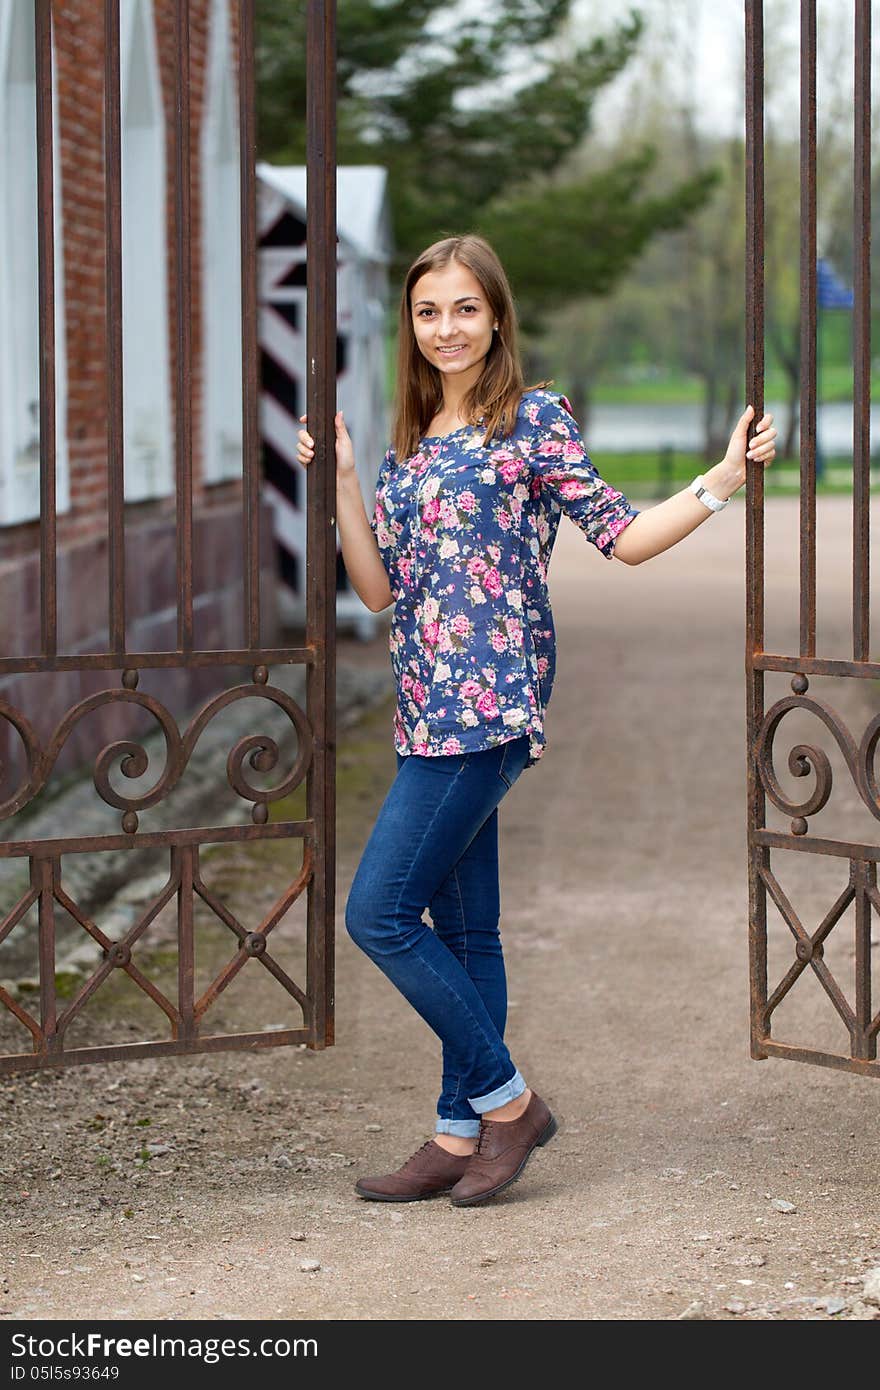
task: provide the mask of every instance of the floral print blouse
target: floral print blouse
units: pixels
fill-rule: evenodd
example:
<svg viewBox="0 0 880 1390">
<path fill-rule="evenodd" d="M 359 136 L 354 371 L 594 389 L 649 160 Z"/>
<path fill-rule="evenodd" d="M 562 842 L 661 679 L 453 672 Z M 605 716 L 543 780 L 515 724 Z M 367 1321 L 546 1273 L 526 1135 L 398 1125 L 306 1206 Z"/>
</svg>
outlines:
<svg viewBox="0 0 880 1390">
<path fill-rule="evenodd" d="M 524 392 L 512 434 L 483 447 L 483 429 L 468 425 L 445 436 L 425 436 L 414 455 L 398 462 L 389 448 L 380 467 L 371 524 L 388 576 L 394 603 L 389 640 L 392 669 L 398 686 L 393 741 L 399 754 L 443 755 L 484 749 L 528 733 L 530 767 L 541 757 L 545 743 L 544 718 L 555 676 L 555 633 L 547 586 L 548 565 L 563 510 L 610 560 L 617 536 L 638 513 L 623 494 L 604 483 L 591 463 L 566 396 L 541 388 Z"/>
</svg>

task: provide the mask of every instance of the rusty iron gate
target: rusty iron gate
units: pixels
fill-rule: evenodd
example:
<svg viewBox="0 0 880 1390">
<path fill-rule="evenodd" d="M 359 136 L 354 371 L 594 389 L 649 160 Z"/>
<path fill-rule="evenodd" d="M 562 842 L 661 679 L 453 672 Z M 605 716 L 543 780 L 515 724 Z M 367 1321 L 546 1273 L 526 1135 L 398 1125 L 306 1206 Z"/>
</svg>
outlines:
<svg viewBox="0 0 880 1390">
<path fill-rule="evenodd" d="M 880 666 L 870 656 L 870 481 L 871 0 L 858 0 L 844 10 L 854 23 L 853 223 L 853 276 L 852 659 L 823 658 L 816 651 L 817 567 L 816 451 L 817 381 L 817 245 L 816 0 L 800 0 L 800 408 L 799 651 L 792 656 L 765 650 L 765 522 L 763 469 L 752 465 L 747 482 L 747 633 L 748 815 L 750 914 L 751 1050 L 755 1059 L 777 1056 L 880 1077 L 877 1047 L 880 1018 L 872 992 L 871 931 L 880 907 L 876 873 L 880 852 L 869 815 L 880 819 L 880 796 L 873 766 L 880 733 L 880 713 L 869 718 L 863 732 L 853 732 L 836 709 L 809 689 L 826 679 L 878 681 Z M 748 396 L 759 419 L 763 411 L 764 340 L 764 73 L 762 0 L 746 0 L 746 361 Z M 809 778 L 807 794 L 796 796 L 782 787 L 774 765 L 774 743 L 781 724 L 794 711 L 818 721 L 839 749 L 867 833 L 857 840 L 816 835 L 809 822 L 828 804 L 832 789 L 832 763 L 820 742 L 797 742 L 787 754 L 790 775 Z M 812 971 L 848 1035 L 848 1050 L 789 1042 L 771 1035 L 774 1015 L 805 973 Z M 800 884 L 809 863 L 804 855 L 821 856 L 841 866 L 840 882 L 821 907 L 821 920 L 804 922 L 780 881 L 779 859 Z M 850 908 L 854 928 L 849 979 L 838 979 L 825 960 L 830 935 Z M 780 978 L 768 970 L 768 897 L 784 925 L 789 947 Z M 766 706 L 765 685 L 771 673 L 790 673 L 790 691 Z M 768 801 L 790 822 L 784 829 L 768 827 Z"/>
<path fill-rule="evenodd" d="M 49 739 L 40 739 L 28 711 L 0 701 L 0 716 L 22 741 L 26 768 L 18 786 L 0 796 L 0 819 L 15 817 L 46 787 L 61 750 L 78 721 L 101 706 L 133 704 L 153 718 L 164 736 L 165 767 L 147 792 L 125 795 L 118 779 L 142 777 L 149 761 L 141 744 L 128 740 L 107 744 L 94 761 L 96 795 L 120 814 L 116 832 L 99 836 L 0 840 L 0 858 L 28 857 L 31 885 L 0 922 L 0 942 L 30 914 L 37 917 L 39 976 L 38 1000 L 31 1007 L 0 986 L 0 1002 L 30 1034 L 31 1050 L 0 1055 L 0 1072 L 147 1056 L 299 1044 L 319 1049 L 333 1043 L 333 942 L 335 841 L 335 624 L 336 558 L 334 438 L 336 319 L 335 104 L 335 5 L 309 0 L 307 25 L 308 189 L 307 411 L 316 441 L 316 461 L 307 474 L 307 620 L 304 647 L 268 649 L 262 646 L 259 577 L 259 476 L 254 59 L 254 0 L 241 0 L 238 73 L 241 180 L 243 459 L 241 531 L 244 628 L 240 650 L 197 650 L 193 633 L 193 533 L 190 128 L 190 17 L 188 0 L 174 0 L 175 65 L 172 180 L 175 239 L 169 250 L 175 287 L 177 358 L 174 423 L 177 631 L 174 651 L 132 651 L 126 633 L 123 461 L 122 276 L 119 0 L 104 0 L 104 177 L 106 204 L 106 325 L 109 617 L 107 650 L 72 656 L 59 651 L 56 582 L 56 489 L 53 194 L 52 0 L 35 0 L 40 383 L 40 651 L 0 660 L 1 672 L 118 672 L 118 684 L 90 696 L 67 711 Z M 278 761 L 278 746 L 258 729 L 237 741 L 227 757 L 228 781 L 242 808 L 241 823 L 152 832 L 139 827 L 139 814 L 167 796 L 184 776 L 202 732 L 218 712 L 246 697 L 281 710 L 296 730 L 297 750 L 293 768 L 270 788 L 254 784 L 252 771 L 270 774 Z M 64 857 L 131 849 L 135 846 L 167 850 L 168 883 L 120 939 L 111 939 L 65 889 Z M 254 930 L 247 930 L 206 884 L 199 864 L 203 846 L 284 838 L 302 850 L 288 886 Z M 68 1027 L 113 971 L 123 971 L 153 1001 L 165 1034 L 155 1040 L 94 1047 L 65 1046 Z M 211 1007 L 242 967 L 269 971 L 282 986 L 299 1024 L 243 1033 L 211 1033 Z M 193 667 L 251 669 L 246 684 L 228 684 L 181 730 L 163 701 L 138 689 L 141 673 Z M 59 905 L 102 949 L 102 962 L 71 998 L 58 997 L 55 968 L 55 917 Z M 132 954 L 158 912 L 177 900 L 176 988 L 164 993 L 138 966 Z M 199 898 L 229 930 L 229 959 L 201 991 L 194 972 L 194 906 Z M 306 894 L 305 977 L 294 981 L 273 956 L 272 930 L 302 893 Z M 295 663 L 305 666 L 306 709 L 272 682 L 272 668 Z M 305 780 L 305 819 L 270 821 L 270 804 L 288 795 Z"/>
</svg>

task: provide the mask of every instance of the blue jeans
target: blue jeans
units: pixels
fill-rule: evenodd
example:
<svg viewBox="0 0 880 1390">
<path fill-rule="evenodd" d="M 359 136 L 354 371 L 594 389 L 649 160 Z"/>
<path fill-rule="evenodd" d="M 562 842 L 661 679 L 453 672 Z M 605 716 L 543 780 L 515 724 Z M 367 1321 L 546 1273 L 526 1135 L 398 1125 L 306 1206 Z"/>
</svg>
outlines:
<svg viewBox="0 0 880 1390">
<path fill-rule="evenodd" d="M 479 1116 L 520 1095 L 527 1088 L 503 1041 L 507 1010 L 506 979 L 499 928 L 500 906 L 498 838 L 498 805 L 526 766 L 529 738 L 525 734 L 486 750 L 435 756 L 396 754 L 398 770 L 367 842 L 348 895 L 344 923 L 353 940 L 376 963 L 442 1040 L 442 1082 L 436 1132 L 474 1137 L 479 1131 Z M 434 930 L 421 919 L 425 907 L 429 909 Z"/>
</svg>

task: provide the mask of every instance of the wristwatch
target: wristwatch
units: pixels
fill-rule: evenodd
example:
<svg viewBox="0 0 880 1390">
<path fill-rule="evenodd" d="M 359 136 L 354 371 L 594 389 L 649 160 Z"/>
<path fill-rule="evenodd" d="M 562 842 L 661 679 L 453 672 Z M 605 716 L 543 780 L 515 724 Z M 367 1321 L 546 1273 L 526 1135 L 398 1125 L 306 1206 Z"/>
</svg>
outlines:
<svg viewBox="0 0 880 1390">
<path fill-rule="evenodd" d="M 711 512 L 719 512 L 729 505 L 730 498 L 720 499 L 710 492 L 706 487 L 703 475 L 698 475 L 689 485 L 689 489 Z"/>
</svg>

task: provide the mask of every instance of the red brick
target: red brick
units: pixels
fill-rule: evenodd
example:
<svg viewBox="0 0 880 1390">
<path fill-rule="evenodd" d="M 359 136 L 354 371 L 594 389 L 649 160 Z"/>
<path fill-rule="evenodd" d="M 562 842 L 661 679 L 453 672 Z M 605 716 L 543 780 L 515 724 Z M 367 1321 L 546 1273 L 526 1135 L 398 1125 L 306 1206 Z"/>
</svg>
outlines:
<svg viewBox="0 0 880 1390">
<path fill-rule="evenodd" d="M 92 0 L 68 0 L 52 9 L 60 137 L 56 154 L 62 182 L 67 376 L 67 447 L 71 508 L 58 518 L 59 575 L 88 573 L 77 559 L 92 545 L 95 559 L 105 554 L 107 525 L 107 441 L 108 389 L 105 359 L 105 217 L 103 139 L 103 7 Z M 201 406 L 203 394 L 201 274 L 202 236 L 200 156 L 209 48 L 210 0 L 190 0 L 190 66 L 192 238 L 192 351 L 191 402 L 194 436 L 194 519 L 206 554 L 200 567 L 212 571 L 217 584 L 217 556 L 235 570 L 238 534 L 230 520 L 230 510 L 240 506 L 240 484 L 205 485 L 202 452 Z M 174 399 L 177 367 L 176 292 L 173 280 L 174 216 L 174 77 L 176 58 L 173 0 L 154 0 L 154 15 L 166 136 L 167 286 L 170 353 L 169 378 Z M 0 603 L 10 597 L 8 563 L 21 568 L 25 556 L 37 554 L 41 532 L 37 521 L 0 529 Z M 164 536 L 173 524 L 174 497 L 128 507 L 125 540 L 144 556 L 140 537 L 159 525 Z M 107 607 L 105 593 L 91 594 L 89 579 L 76 581 L 77 630 L 86 633 L 99 628 Z M 129 607 L 131 620 L 147 617 L 132 603 L 156 604 L 160 596 L 153 580 L 133 585 Z M 34 640 L 33 614 L 23 613 L 17 625 L 18 639 Z M 229 0 L 233 52 L 238 41 L 238 4 Z M 224 588 L 235 581 L 235 573 L 223 572 Z M 129 571 L 138 564 L 134 552 L 128 558 Z M 219 626 L 227 631 L 230 621 L 218 618 Z M 21 588 L 14 601 L 21 607 Z"/>
</svg>

